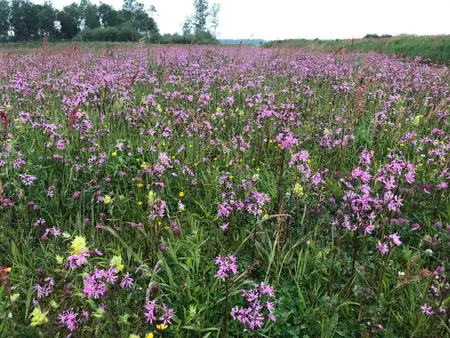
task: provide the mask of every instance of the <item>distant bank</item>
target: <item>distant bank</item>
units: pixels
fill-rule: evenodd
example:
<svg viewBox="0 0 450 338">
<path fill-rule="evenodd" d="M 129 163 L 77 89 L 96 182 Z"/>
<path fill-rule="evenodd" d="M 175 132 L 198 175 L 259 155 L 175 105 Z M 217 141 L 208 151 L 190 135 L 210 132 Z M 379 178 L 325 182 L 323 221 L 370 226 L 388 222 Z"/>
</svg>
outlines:
<svg viewBox="0 0 450 338">
<path fill-rule="evenodd" d="M 337 40 L 321 40 L 317 39 L 313 40 L 302 39 L 284 40 L 280 40 L 264 43 L 263 47 L 292 47 L 331 52 L 349 51 L 374 52 L 385 53 L 389 55 L 395 54 L 404 57 L 412 59 L 419 57 L 425 62 L 446 64 L 450 66 L 450 35 L 422 36 L 405 35 L 407 36 L 371 38 Z"/>
</svg>

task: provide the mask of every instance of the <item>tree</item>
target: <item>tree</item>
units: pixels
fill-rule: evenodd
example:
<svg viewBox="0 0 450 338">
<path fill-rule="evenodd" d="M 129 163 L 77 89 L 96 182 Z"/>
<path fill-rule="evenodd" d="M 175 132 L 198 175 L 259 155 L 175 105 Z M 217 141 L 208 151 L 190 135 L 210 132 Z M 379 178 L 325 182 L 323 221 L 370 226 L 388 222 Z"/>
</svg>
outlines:
<svg viewBox="0 0 450 338">
<path fill-rule="evenodd" d="M 98 11 L 102 26 L 106 28 L 107 27 L 111 27 L 115 26 L 118 22 L 117 18 L 118 14 L 118 12 L 111 6 L 107 4 L 103 3 L 101 3 L 98 9 Z"/>
<path fill-rule="evenodd" d="M 8 37 L 9 27 L 9 23 L 10 9 L 9 2 L 6 0 L 0 0 L 0 40 L 6 40 Z"/>
<path fill-rule="evenodd" d="M 148 37 L 149 35 L 153 35 L 158 33 L 158 28 L 156 23 L 152 17 L 149 14 L 142 6 L 142 8 L 138 8 L 136 12 L 134 14 L 134 19 L 135 25 L 138 30 L 139 31 L 143 33 Z"/>
<path fill-rule="evenodd" d="M 70 4 L 72 5 L 65 6 L 61 12 L 59 12 L 57 17 L 60 23 L 60 30 L 62 38 L 67 39 L 71 39 L 77 35 L 80 30 L 80 26 L 81 22 L 82 14 L 80 7 L 75 3 Z"/>
<path fill-rule="evenodd" d="M 214 36 L 216 36 L 216 33 L 219 22 L 218 16 L 221 8 L 220 9 L 220 4 L 216 3 L 211 7 L 210 16 L 211 26 L 213 33 Z"/>
<path fill-rule="evenodd" d="M 90 3 L 88 3 L 84 8 L 84 13 L 83 11 L 84 17 L 84 25 L 92 29 L 100 27 L 100 19 L 98 10 L 97 6 Z"/>
<path fill-rule="evenodd" d="M 38 16 L 38 27 L 40 35 L 44 35 L 44 31 L 47 36 L 56 36 L 55 22 L 57 18 L 57 11 L 53 7 L 50 1 L 45 1 L 43 5 L 39 7 Z"/>
<path fill-rule="evenodd" d="M 191 35 L 194 29 L 194 16 L 187 16 L 182 26 L 182 32 L 184 36 Z"/>
<path fill-rule="evenodd" d="M 209 5 L 207 0 L 194 0 L 194 6 L 195 10 L 194 21 L 195 33 L 196 33 L 208 30 L 207 29 L 206 25 L 208 16 L 209 14 L 208 9 Z"/>
<path fill-rule="evenodd" d="M 39 35 L 39 28 L 38 30 L 39 22 L 39 12 L 42 6 L 40 5 L 35 5 L 27 0 L 14 0 L 11 2 L 10 21 L 11 28 L 14 34 L 14 39 L 17 41 L 27 41 L 31 39 L 36 39 Z"/>
<path fill-rule="evenodd" d="M 154 6 L 151 6 L 149 10 L 146 10 L 144 4 L 134 0 L 124 0 L 123 7 L 119 15 L 120 21 L 128 26 L 133 27 L 141 34 L 144 34 L 146 37 L 159 35 L 159 31 L 156 23 L 151 14 L 153 14 L 156 10 Z"/>
</svg>

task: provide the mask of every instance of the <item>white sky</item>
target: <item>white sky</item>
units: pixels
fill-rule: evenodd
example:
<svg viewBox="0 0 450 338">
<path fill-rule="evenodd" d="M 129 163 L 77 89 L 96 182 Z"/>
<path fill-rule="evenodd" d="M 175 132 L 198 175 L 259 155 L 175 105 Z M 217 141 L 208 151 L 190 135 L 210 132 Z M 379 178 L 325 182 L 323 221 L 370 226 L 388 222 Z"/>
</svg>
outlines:
<svg viewBox="0 0 450 338">
<path fill-rule="evenodd" d="M 397 35 L 402 33 L 423 35 L 440 34 L 450 34 L 450 0 L 295 0 L 209 0 L 210 5 L 215 2 L 220 3 L 221 7 L 217 32 L 219 38 L 227 38 L 244 39 L 252 37 L 266 39 L 306 38 L 310 39 L 317 38 L 327 39 L 361 37 L 368 33 Z M 181 32 L 181 25 L 187 15 L 193 13 L 193 0 L 140 0 L 148 7 L 153 4 L 157 10 L 155 18 L 162 33 L 168 33 Z M 54 7 L 61 8 L 75 0 L 53 0 Z M 102 0 L 118 9 L 122 7 L 122 0 Z M 37 3 L 43 3 L 43 0 L 32 0 Z M 101 0 L 90 0 L 98 4 Z"/>
</svg>

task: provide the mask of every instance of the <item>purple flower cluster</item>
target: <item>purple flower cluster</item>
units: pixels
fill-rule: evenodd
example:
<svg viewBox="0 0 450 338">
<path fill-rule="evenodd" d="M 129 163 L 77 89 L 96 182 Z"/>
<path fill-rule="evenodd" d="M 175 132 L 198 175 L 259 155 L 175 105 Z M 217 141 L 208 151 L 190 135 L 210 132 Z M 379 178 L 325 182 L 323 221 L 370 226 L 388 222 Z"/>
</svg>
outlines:
<svg viewBox="0 0 450 338">
<path fill-rule="evenodd" d="M 227 255 L 229 256 L 220 256 L 216 257 L 215 262 L 216 265 L 218 265 L 218 270 L 215 276 L 216 276 L 217 279 L 228 279 L 232 277 L 232 275 L 236 275 L 238 273 L 237 258 L 231 254 Z"/>
<path fill-rule="evenodd" d="M 268 319 L 273 322 L 276 322 L 276 318 L 274 314 L 274 305 L 272 300 L 275 296 L 274 292 L 271 286 L 261 282 L 260 285 L 253 289 L 247 291 L 242 289 L 241 293 L 245 299 L 245 305 L 241 307 L 236 306 L 232 308 L 231 315 L 233 319 L 238 321 L 251 330 L 254 330 L 258 328 L 262 328 L 264 324 L 264 320 Z"/>
<path fill-rule="evenodd" d="M 101 297 L 106 295 L 107 291 L 107 285 L 115 285 L 119 278 L 118 273 L 115 267 L 112 267 L 107 270 L 101 269 L 97 269 L 91 274 L 88 273 L 84 279 L 84 287 L 83 292 L 85 296 L 90 297 L 97 299 Z M 123 289 L 127 288 L 131 289 L 134 283 L 133 279 L 129 273 L 126 273 L 124 277 L 121 280 L 119 285 Z"/>
<path fill-rule="evenodd" d="M 147 323 L 152 324 L 155 322 L 159 322 L 165 325 L 171 324 L 171 321 L 175 313 L 175 311 L 164 304 L 165 303 L 158 304 L 156 300 L 148 301 L 146 302 L 144 314 Z"/>
</svg>

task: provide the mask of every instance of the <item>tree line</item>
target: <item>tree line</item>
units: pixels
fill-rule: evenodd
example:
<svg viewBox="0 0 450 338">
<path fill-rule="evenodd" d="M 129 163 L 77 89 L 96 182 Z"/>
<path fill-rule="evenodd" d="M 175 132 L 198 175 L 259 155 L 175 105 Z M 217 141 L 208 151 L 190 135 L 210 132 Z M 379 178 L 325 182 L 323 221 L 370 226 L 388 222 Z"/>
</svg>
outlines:
<svg viewBox="0 0 450 338">
<path fill-rule="evenodd" d="M 217 43 L 215 33 L 218 23 L 218 15 L 220 8 L 216 3 L 210 7 L 207 0 L 197 0 L 193 2 L 195 14 L 187 17 L 182 27 L 182 33 L 167 34 L 161 35 L 154 17 L 157 9 L 153 6 L 146 8 L 143 3 L 136 0 L 124 0 L 122 8 L 117 10 L 110 5 L 101 2 L 100 5 L 93 4 L 88 0 L 81 0 L 64 7 L 60 10 L 56 9 L 49 0 L 45 1 L 43 5 L 33 3 L 29 0 L 0 0 L 0 42 L 19 42 L 39 40 L 45 37 L 51 41 L 81 40 L 86 41 L 137 41 L 143 38 L 150 42 L 159 43 Z"/>
</svg>

